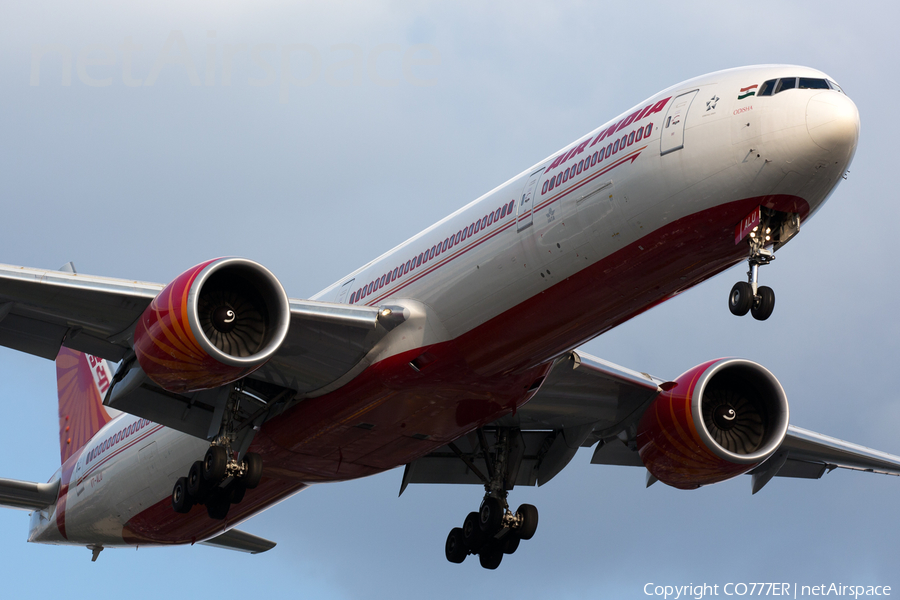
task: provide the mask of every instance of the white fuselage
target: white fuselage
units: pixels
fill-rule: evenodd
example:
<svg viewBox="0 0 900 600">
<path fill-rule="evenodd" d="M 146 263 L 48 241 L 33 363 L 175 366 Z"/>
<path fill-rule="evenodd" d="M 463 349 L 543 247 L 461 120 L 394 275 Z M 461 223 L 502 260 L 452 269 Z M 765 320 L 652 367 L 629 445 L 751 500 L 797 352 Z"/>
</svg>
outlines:
<svg viewBox="0 0 900 600">
<path fill-rule="evenodd" d="M 396 305 L 425 313 L 428 333 L 404 337 L 403 325 L 374 349 L 367 365 L 421 346 L 461 339 L 506 314 L 548 315 L 546 336 L 528 329 L 490 330 L 483 345 L 465 358 L 485 373 L 502 373 L 534 367 L 743 259 L 745 250 L 733 248 L 732 229 L 748 211 L 696 233 L 717 255 L 702 254 L 703 246 L 680 244 L 678 236 L 690 229 L 693 235 L 728 207 L 771 205 L 795 210 L 805 219 L 819 208 L 841 179 L 855 151 L 859 123 L 855 105 L 842 92 L 831 89 L 794 89 L 763 97 L 741 91 L 780 77 L 828 78 L 824 73 L 804 67 L 768 66 L 727 70 L 686 81 L 654 95 L 318 293 L 313 300 L 372 305 Z M 99 456 L 86 461 L 95 445 L 143 420 L 125 414 L 111 421 L 82 451 L 72 473 L 64 509 L 65 538 L 60 531 L 59 505 L 33 514 L 30 542 L 123 545 L 122 526 L 147 508 L 168 497 L 174 484 L 204 452 L 208 443 L 148 422 Z M 579 315 L 568 314 L 560 291 L 582 278 L 581 289 L 608 288 L 607 313 L 597 312 L 571 332 L 564 326 Z M 694 252 L 704 264 L 697 267 L 688 260 Z M 504 357 L 492 363 L 489 352 Z M 617 264 L 604 266 L 614 256 Z"/>
</svg>

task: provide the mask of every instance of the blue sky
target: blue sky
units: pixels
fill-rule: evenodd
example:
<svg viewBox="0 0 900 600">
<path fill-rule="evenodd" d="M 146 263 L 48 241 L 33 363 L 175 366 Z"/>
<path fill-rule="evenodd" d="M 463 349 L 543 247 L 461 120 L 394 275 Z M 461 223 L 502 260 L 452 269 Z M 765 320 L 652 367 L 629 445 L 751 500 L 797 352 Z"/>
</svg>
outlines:
<svg viewBox="0 0 900 600">
<path fill-rule="evenodd" d="M 662 88 L 699 74 L 746 64 L 789 63 L 811 66 L 829 73 L 858 105 L 862 123 L 861 143 L 847 180 L 761 277 L 779 295 L 775 314 L 764 323 L 729 315 L 725 296 L 745 267 L 728 271 L 588 344 L 588 352 L 668 379 L 709 358 L 739 355 L 766 364 L 783 383 L 791 405 L 792 423 L 900 455 L 900 410 L 894 380 L 898 335 L 895 230 L 900 218 L 896 192 L 898 9 L 890 3 L 650 3 L 613 7 L 587 2 L 331 2 L 160 2 L 142 7 L 99 1 L 0 4 L 0 262 L 52 269 L 74 260 L 79 272 L 164 282 L 207 257 L 245 255 L 271 268 L 293 298 L 308 296 Z M 642 597 L 643 585 L 776 581 L 900 586 L 896 568 L 897 478 L 838 471 L 818 481 L 776 480 L 752 498 L 746 477 L 689 493 L 658 485 L 644 490 L 642 470 L 592 466 L 584 449 L 559 477 L 540 489 L 515 489 L 510 503 L 532 502 L 541 510 L 538 534 L 495 572 L 484 572 L 473 559 L 453 566 L 443 558 L 443 539 L 481 499 L 478 487 L 416 486 L 399 498 L 400 470 L 355 482 L 313 487 L 244 524 L 243 529 L 280 542 L 270 553 L 253 557 L 204 547 L 105 551 L 94 565 L 87 550 L 26 544 L 27 514 L 0 510 L 0 560 L 10 598 L 61 585 L 75 598 L 126 589 L 134 599 L 199 590 L 237 595 L 264 593 L 317 598 L 456 598 L 491 592 L 527 597 Z M 57 468 L 55 371 L 51 362 L 0 349 L 0 431 L 8 456 L 0 476 L 43 481 Z"/>
</svg>

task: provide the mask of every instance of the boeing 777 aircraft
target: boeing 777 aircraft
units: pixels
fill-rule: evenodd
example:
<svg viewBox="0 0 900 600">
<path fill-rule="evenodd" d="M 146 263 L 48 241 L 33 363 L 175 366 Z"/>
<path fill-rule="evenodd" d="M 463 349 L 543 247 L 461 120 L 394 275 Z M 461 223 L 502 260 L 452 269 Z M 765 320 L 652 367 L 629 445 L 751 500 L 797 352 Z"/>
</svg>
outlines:
<svg viewBox="0 0 900 600">
<path fill-rule="evenodd" d="M 0 504 L 31 510 L 30 542 L 87 546 L 96 557 L 106 547 L 204 543 L 257 553 L 275 545 L 233 527 L 311 484 L 359 478 L 405 465 L 401 491 L 413 483 L 483 484 L 484 500 L 445 539 L 446 558 L 458 564 L 472 553 L 490 570 L 537 531 L 538 509 L 508 502 L 513 487 L 548 483 L 584 447 L 594 447 L 591 463 L 644 467 L 648 480 L 690 490 L 748 473 L 754 494 L 776 476 L 816 479 L 836 467 L 899 475 L 900 458 L 792 426 L 785 391 L 769 369 L 738 358 L 710 360 L 672 380 L 617 366 L 578 350 L 579 345 L 730 267 L 747 261 L 748 278 L 721 292 L 732 314 L 766 320 L 775 308 L 775 292 L 761 283 L 760 271 L 824 203 L 845 174 L 857 146 L 860 119 L 855 105 L 831 77 L 813 68 L 777 65 L 739 68 L 706 75 L 667 87 L 306 300 L 290 299 L 272 272 L 245 258 L 217 258 L 192 267 L 166 285 L 82 275 L 70 265 L 59 271 L 0 265 L 0 345 L 57 361 L 61 466 L 46 484 L 0 479 Z"/>
</svg>

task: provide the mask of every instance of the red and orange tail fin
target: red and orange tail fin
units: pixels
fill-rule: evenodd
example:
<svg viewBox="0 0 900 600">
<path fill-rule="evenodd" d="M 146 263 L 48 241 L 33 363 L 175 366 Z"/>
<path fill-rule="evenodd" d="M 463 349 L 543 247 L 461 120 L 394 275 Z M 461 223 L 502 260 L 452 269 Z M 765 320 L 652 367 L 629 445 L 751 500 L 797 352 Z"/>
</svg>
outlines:
<svg viewBox="0 0 900 600">
<path fill-rule="evenodd" d="M 80 448 L 86 444 L 111 418 L 102 403 L 103 398 L 110 384 L 112 376 L 108 363 L 103 359 L 62 347 L 56 359 L 59 407 L 60 441 L 61 462 L 63 463 Z"/>
</svg>

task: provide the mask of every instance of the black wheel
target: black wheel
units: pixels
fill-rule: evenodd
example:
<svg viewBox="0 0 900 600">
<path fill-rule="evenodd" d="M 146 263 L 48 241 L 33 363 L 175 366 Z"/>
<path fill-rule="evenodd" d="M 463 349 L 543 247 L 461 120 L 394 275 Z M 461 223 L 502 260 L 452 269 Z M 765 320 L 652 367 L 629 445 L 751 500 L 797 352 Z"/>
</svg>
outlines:
<svg viewBox="0 0 900 600">
<path fill-rule="evenodd" d="M 459 564 L 463 562 L 468 554 L 468 549 L 465 542 L 462 528 L 455 528 L 450 531 L 445 544 L 445 555 L 448 561 Z"/>
<path fill-rule="evenodd" d="M 231 504 L 231 495 L 230 490 L 226 491 L 219 488 L 214 491 L 211 498 L 206 502 L 206 506 L 208 515 L 211 519 L 219 520 L 223 520 L 227 517 Z"/>
<path fill-rule="evenodd" d="M 467 515 L 462 528 L 464 541 L 466 546 L 471 552 L 476 553 L 481 549 L 484 544 L 485 538 L 485 533 L 480 529 L 479 513 L 472 512 Z"/>
<path fill-rule="evenodd" d="M 211 446 L 207 451 L 203 463 L 203 468 L 202 472 L 204 480 L 212 484 L 216 484 L 222 481 L 225 477 L 227 462 L 227 453 L 224 447 L 218 446 Z"/>
<path fill-rule="evenodd" d="M 187 487 L 189 495 L 193 498 L 195 502 L 202 503 L 208 487 L 202 476 L 203 465 L 203 461 L 195 461 L 191 466 L 187 480 Z"/>
<path fill-rule="evenodd" d="M 248 489 L 252 489 L 258 486 L 262 475 L 263 466 L 261 457 L 255 453 L 247 453 L 244 458 L 244 465 L 246 469 L 245 473 L 241 478 L 241 483 Z"/>
<path fill-rule="evenodd" d="M 172 492 L 172 505 L 175 512 L 185 514 L 189 512 L 193 504 L 191 497 L 187 489 L 188 485 L 186 477 L 181 477 L 177 479 Z"/>
<path fill-rule="evenodd" d="M 500 564 L 503 557 L 503 552 L 501 548 L 497 547 L 491 547 L 493 548 L 486 549 L 479 554 L 479 560 L 482 567 L 486 569 L 495 570 Z"/>
<path fill-rule="evenodd" d="M 770 287 L 764 286 L 758 287 L 756 303 L 751 310 L 752 317 L 758 320 L 763 321 L 769 318 L 774 310 L 775 302 L 775 296 L 774 292 Z"/>
<path fill-rule="evenodd" d="M 502 552 L 505 554 L 512 554 L 518 549 L 520 542 L 521 538 L 517 534 L 513 532 L 509 532 L 501 541 Z"/>
<path fill-rule="evenodd" d="M 522 518 L 522 522 L 517 532 L 518 536 L 524 540 L 530 540 L 535 533 L 538 525 L 538 511 L 535 506 L 528 504 L 524 504 L 519 506 L 517 511 L 517 515 Z"/>
<path fill-rule="evenodd" d="M 239 504 L 243 499 L 247 489 L 240 481 L 236 481 L 231 484 L 232 489 L 231 504 Z"/>
<path fill-rule="evenodd" d="M 731 313 L 737 316 L 744 316 L 752 307 L 754 303 L 754 298 L 751 285 L 746 282 L 738 282 L 733 287 L 730 293 L 728 302 Z"/>
<path fill-rule="evenodd" d="M 482 503 L 479 515 L 481 529 L 488 536 L 492 536 L 499 531 L 501 527 L 504 510 L 499 500 L 492 497 L 486 497 Z"/>
</svg>

